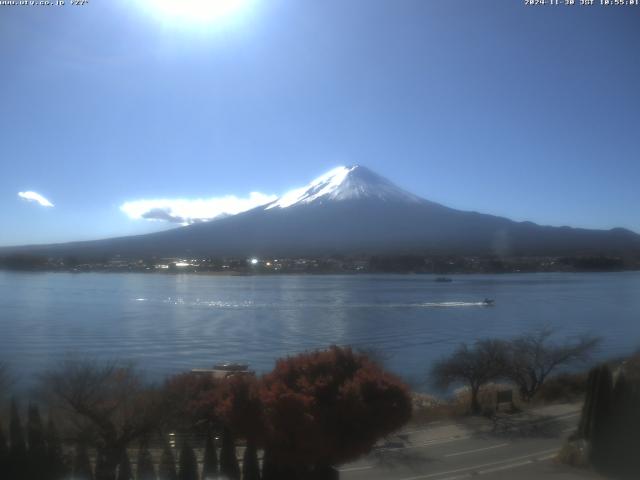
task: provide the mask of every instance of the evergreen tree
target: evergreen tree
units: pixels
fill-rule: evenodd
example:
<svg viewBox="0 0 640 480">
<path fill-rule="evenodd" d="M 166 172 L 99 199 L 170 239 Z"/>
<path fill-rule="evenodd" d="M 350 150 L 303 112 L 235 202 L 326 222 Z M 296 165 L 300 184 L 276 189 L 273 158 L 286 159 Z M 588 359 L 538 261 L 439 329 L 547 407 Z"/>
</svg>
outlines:
<svg viewBox="0 0 640 480">
<path fill-rule="evenodd" d="M 594 407 L 595 393 L 597 389 L 597 382 L 600 370 L 598 366 L 590 370 L 588 375 L 585 399 L 579 424 L 578 431 L 579 436 L 584 439 L 590 439 L 591 434 L 592 422 L 594 415 Z"/>
<path fill-rule="evenodd" d="M 262 471 L 262 480 L 279 480 L 278 469 L 276 465 L 273 461 L 272 455 L 268 447 L 264 452 L 263 456 Z"/>
<path fill-rule="evenodd" d="M 49 469 L 46 463 L 47 457 L 44 428 L 42 422 L 38 407 L 31 403 L 28 408 L 27 425 L 28 456 L 29 462 L 29 470 L 31 478 L 38 479 L 43 479 L 49 473 Z"/>
<path fill-rule="evenodd" d="M 640 405 L 633 386 L 628 381 L 624 373 L 620 373 L 614 387 L 612 397 L 612 406 L 610 431 L 611 433 L 609 453 L 610 457 L 609 462 L 611 467 L 610 471 L 623 477 L 634 478 L 631 474 L 639 472 L 640 463 L 637 459 L 640 436 L 638 432 L 640 417 L 638 413 Z"/>
<path fill-rule="evenodd" d="M 138 458 L 137 473 L 137 480 L 157 480 L 155 469 L 152 457 L 145 442 L 140 447 Z"/>
<path fill-rule="evenodd" d="M 122 458 L 118 466 L 117 480 L 133 480 L 133 473 L 129 457 L 126 448 L 122 454 Z"/>
<path fill-rule="evenodd" d="M 101 447 L 97 450 L 97 454 L 95 468 L 95 480 L 115 480 L 115 474 L 110 467 L 107 460 L 105 449 Z"/>
<path fill-rule="evenodd" d="M 188 441 L 184 441 L 180 452 L 179 465 L 179 469 L 178 480 L 198 480 L 198 465 L 195 453 Z"/>
<path fill-rule="evenodd" d="M 74 480 L 93 480 L 93 474 L 90 459 L 85 445 L 83 442 L 79 442 L 76 446 L 75 456 L 73 463 L 73 476 Z"/>
<path fill-rule="evenodd" d="M 17 403 L 13 398 L 11 405 L 10 430 L 9 467 L 8 469 L 10 474 L 9 478 L 13 480 L 22 480 L 28 478 L 28 467 L 27 452 L 23 430 Z"/>
<path fill-rule="evenodd" d="M 160 460 L 159 471 L 159 480 L 177 480 L 178 478 L 174 455 L 171 447 L 168 442 L 165 441 L 163 449 Z"/>
<path fill-rule="evenodd" d="M 202 480 L 212 480 L 217 478 L 218 472 L 218 460 L 215 446 L 215 442 L 209 433 L 206 439 L 204 453 L 203 465 Z"/>
<path fill-rule="evenodd" d="M 332 466 L 320 465 L 315 468 L 313 473 L 311 477 L 314 480 L 339 480 L 339 472 Z"/>
<path fill-rule="evenodd" d="M 47 471 L 46 478 L 49 480 L 63 480 L 67 473 L 67 466 L 66 466 L 61 443 L 58 433 L 52 418 L 49 417 L 45 434 L 46 452 L 46 465 Z"/>
<path fill-rule="evenodd" d="M 7 469 L 8 467 L 9 450 L 4 432 L 0 422 L 0 478 L 4 478 L 9 473 Z"/>
<path fill-rule="evenodd" d="M 631 471 L 640 472 L 640 455 L 637 454 L 637 446 L 640 445 L 640 379 L 635 382 L 629 406 L 631 410 L 629 425 L 633 426 L 631 442 L 628 447 L 632 449 L 634 445 L 636 450 L 633 450 L 631 454 L 631 464 L 630 462 Z"/>
<path fill-rule="evenodd" d="M 222 445 L 220 453 L 220 472 L 222 476 L 231 480 L 240 480 L 240 471 L 236 453 L 234 438 L 230 430 L 226 426 L 223 430 L 222 439 Z"/>
<path fill-rule="evenodd" d="M 260 480 L 260 472 L 258 459 L 257 454 L 257 449 L 254 442 L 248 442 L 244 453 L 243 460 L 243 480 Z"/>
<path fill-rule="evenodd" d="M 294 480 L 301 477 L 299 476 L 288 467 L 277 463 L 274 461 L 273 456 L 269 449 L 266 449 L 264 453 L 262 469 L 262 480 Z"/>
<path fill-rule="evenodd" d="M 611 372 L 608 366 L 605 365 L 600 367 L 596 382 L 593 402 L 590 437 L 591 443 L 591 459 L 594 465 L 606 468 L 611 451 L 611 442 L 610 444 L 613 381 Z"/>
<path fill-rule="evenodd" d="M 586 396 L 581 418 L 579 432 L 589 443 L 589 457 L 594 466 L 607 475 L 613 475 L 617 478 L 627 478 L 635 480 L 640 469 L 640 457 L 637 450 L 640 439 L 640 385 L 631 385 L 623 371 L 619 374 L 615 384 L 609 368 L 605 365 L 591 369 L 588 379 Z"/>
</svg>

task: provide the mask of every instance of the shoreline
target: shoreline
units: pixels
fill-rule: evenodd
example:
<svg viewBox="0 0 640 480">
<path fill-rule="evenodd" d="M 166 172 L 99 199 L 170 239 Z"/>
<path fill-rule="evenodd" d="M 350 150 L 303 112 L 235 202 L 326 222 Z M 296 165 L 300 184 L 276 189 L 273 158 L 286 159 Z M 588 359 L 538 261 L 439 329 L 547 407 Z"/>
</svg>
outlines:
<svg viewBox="0 0 640 480">
<path fill-rule="evenodd" d="M 406 276 L 410 275 L 421 276 L 437 276 L 435 277 L 466 275 L 512 275 L 535 274 L 558 274 L 565 273 L 570 274 L 583 273 L 596 274 L 619 273 L 635 273 L 640 272 L 640 267 L 610 270 L 579 270 L 575 269 L 510 271 L 497 270 L 491 271 L 471 271 L 437 272 L 393 271 L 321 271 L 317 272 L 307 271 L 261 272 L 226 271 L 196 271 L 192 270 L 176 271 L 163 271 L 139 269 L 90 268 L 84 269 L 49 268 L 20 269 L 0 267 L 0 272 L 27 273 L 72 273 L 76 274 L 91 273 L 135 273 L 151 275 L 188 275 L 232 277 L 252 277 L 263 276 L 267 277 L 288 276 L 350 276 L 385 275 Z"/>
</svg>

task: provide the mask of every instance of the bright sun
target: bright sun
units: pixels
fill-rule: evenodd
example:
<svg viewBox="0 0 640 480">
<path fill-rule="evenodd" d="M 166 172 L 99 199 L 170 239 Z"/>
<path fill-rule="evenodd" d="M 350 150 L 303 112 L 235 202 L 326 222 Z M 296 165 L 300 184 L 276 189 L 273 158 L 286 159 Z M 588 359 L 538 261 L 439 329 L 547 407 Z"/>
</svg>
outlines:
<svg viewBox="0 0 640 480">
<path fill-rule="evenodd" d="M 145 8 L 164 21 L 170 22 L 205 25 L 239 14 L 246 10 L 254 0 L 143 0 L 142 2 Z"/>
</svg>

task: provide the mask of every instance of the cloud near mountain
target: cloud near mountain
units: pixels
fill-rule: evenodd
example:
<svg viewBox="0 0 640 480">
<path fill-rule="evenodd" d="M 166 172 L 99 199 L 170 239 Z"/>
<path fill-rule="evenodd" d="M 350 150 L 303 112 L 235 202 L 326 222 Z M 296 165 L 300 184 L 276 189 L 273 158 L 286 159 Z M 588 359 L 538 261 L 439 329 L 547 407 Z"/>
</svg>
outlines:
<svg viewBox="0 0 640 480">
<path fill-rule="evenodd" d="M 18 196 L 25 200 L 31 202 L 35 202 L 44 207 L 54 207 L 53 203 L 39 193 L 32 191 L 25 191 L 23 192 L 18 192 Z"/>
<path fill-rule="evenodd" d="M 140 219 L 171 222 L 185 225 L 214 219 L 218 217 L 237 214 L 268 203 L 273 201 L 278 197 L 258 192 L 251 192 L 248 197 L 239 197 L 232 195 L 202 199 L 144 199 L 126 202 L 119 208 L 132 219 Z"/>
</svg>

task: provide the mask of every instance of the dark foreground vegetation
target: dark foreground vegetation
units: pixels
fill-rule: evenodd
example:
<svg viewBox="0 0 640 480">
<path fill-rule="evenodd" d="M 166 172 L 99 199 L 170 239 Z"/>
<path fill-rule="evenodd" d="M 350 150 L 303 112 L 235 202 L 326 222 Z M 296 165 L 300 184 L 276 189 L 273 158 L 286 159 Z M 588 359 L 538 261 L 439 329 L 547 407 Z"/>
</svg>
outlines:
<svg viewBox="0 0 640 480">
<path fill-rule="evenodd" d="M 640 477 L 640 353 L 625 361 L 601 365 L 592 369 L 588 375 L 586 396 L 578 430 L 563 451 L 563 460 L 576 465 L 593 467 L 608 478 L 634 480 Z"/>
<path fill-rule="evenodd" d="M 10 480 L 154 480 L 241 479 L 250 480 L 323 479 L 338 478 L 334 465 L 352 460 L 370 451 L 376 441 L 404 425 L 411 416 L 411 398 L 406 386 L 365 355 L 346 348 L 332 348 L 278 360 L 274 371 L 260 378 L 246 372 L 219 379 L 209 374 L 185 373 L 170 378 L 161 386 L 146 384 L 141 373 L 131 366 L 114 363 L 105 364 L 71 358 L 42 376 L 37 402 L 26 405 L 26 416 L 16 400 L 11 402 L 8 435 L 0 427 L 0 478 Z M 2 389 L 7 390 L 6 372 L 1 368 Z M 43 419 L 40 412 L 46 409 L 48 418 Z"/>
<path fill-rule="evenodd" d="M 220 479 L 249 480 L 338 479 L 336 467 L 370 452 L 378 441 L 409 422 L 427 421 L 415 400 L 423 395 L 411 394 L 405 384 L 382 368 L 385 359 L 379 352 L 333 347 L 277 360 L 274 370 L 260 378 L 246 371 L 218 379 L 209 372 L 191 372 L 175 375 L 158 385 L 146 382 L 143 374 L 131 365 L 70 358 L 43 374 L 31 402 L 11 400 L 9 414 L 0 424 L 0 478 L 10 480 L 193 480 Z M 532 403 L 585 401 L 579 428 L 561 454 L 562 459 L 576 465 L 596 468 L 610 478 L 637 479 L 640 438 L 640 355 L 594 368 L 590 373 L 566 373 L 566 368 L 586 361 L 599 340 L 589 336 L 558 342 L 550 329 L 542 329 L 507 340 L 487 339 L 459 347 L 432 367 L 432 376 L 440 386 L 464 385 L 465 413 L 495 415 L 500 392 L 512 392 L 508 399 L 516 410 Z M 7 399 L 10 388 L 9 373 L 0 363 L 0 395 Z M 443 402 L 430 409 L 442 411 Z"/>
</svg>

